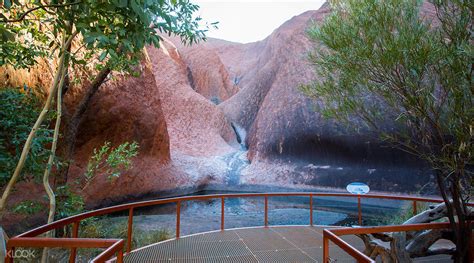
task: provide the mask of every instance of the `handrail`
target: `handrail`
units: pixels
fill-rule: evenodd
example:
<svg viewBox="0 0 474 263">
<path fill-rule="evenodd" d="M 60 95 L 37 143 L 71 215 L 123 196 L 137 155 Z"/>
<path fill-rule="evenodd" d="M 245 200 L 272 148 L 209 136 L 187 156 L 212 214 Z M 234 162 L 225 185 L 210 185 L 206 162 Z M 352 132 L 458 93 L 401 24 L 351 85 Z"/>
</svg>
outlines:
<svg viewBox="0 0 474 263">
<path fill-rule="evenodd" d="M 187 201 L 213 199 L 224 198 L 261 197 L 268 196 L 268 197 L 283 196 L 308 196 L 312 195 L 314 197 L 351 197 L 358 198 L 356 197 L 378 199 L 386 199 L 410 201 L 428 202 L 439 203 L 444 201 L 442 199 L 428 198 L 409 196 L 374 195 L 372 194 L 359 195 L 343 193 L 321 193 L 299 192 L 294 193 L 252 193 L 230 194 L 223 194 L 177 197 L 144 201 L 118 205 L 90 211 L 66 218 L 44 225 L 19 235 L 16 237 L 27 237 L 36 236 L 57 228 L 88 218 L 127 210 L 131 208 L 136 208 L 171 203 L 176 203 L 179 201 Z"/>
<path fill-rule="evenodd" d="M 385 232 L 397 232 L 416 231 L 432 229 L 441 229 L 450 227 L 450 223 L 446 222 L 441 223 L 428 223 L 416 224 L 396 225 L 386 226 L 364 227 L 351 228 L 351 227 L 332 229 L 327 229 L 323 230 L 323 263 L 330 263 L 329 250 L 329 240 L 330 240 L 353 257 L 359 262 L 364 263 L 374 263 L 375 261 L 352 246 L 339 237 L 346 235 L 363 234 L 371 234 Z"/>
<path fill-rule="evenodd" d="M 328 240 L 330 240 L 341 248 L 358 261 L 356 262 L 363 263 L 372 263 L 376 262 L 360 251 L 356 249 L 349 244 L 327 229 L 323 229 L 323 262 L 325 263 L 329 263 L 329 244 Z"/>
<path fill-rule="evenodd" d="M 118 241 L 104 251 L 92 260 L 91 263 L 102 263 L 107 261 L 105 260 L 108 260 L 116 254 L 117 254 L 117 258 L 116 262 L 118 263 L 122 263 L 123 261 L 123 253 L 124 241 L 122 240 L 118 240 Z"/>
<path fill-rule="evenodd" d="M 45 248 L 45 247 L 75 248 L 73 249 L 82 248 L 106 248 L 106 250 L 101 253 L 90 262 L 95 263 L 103 263 L 117 253 L 117 263 L 123 263 L 123 247 L 124 241 L 121 239 L 109 239 L 87 238 L 56 238 L 34 237 L 14 237 L 8 241 L 7 250 L 8 252 L 5 259 L 5 262 L 13 262 L 13 258 L 15 247 L 40 247 Z"/>
<path fill-rule="evenodd" d="M 268 227 L 268 197 L 282 197 L 289 196 L 310 197 L 310 225 L 313 225 L 313 197 L 348 197 L 357 198 L 359 225 L 362 225 L 362 219 L 361 198 L 401 200 L 413 202 L 413 209 L 416 214 L 416 202 L 426 202 L 439 203 L 444 201 L 441 199 L 420 197 L 416 196 L 400 196 L 377 194 L 372 194 L 358 195 L 346 193 L 299 192 L 275 192 L 273 193 L 235 193 L 177 197 L 136 202 L 118 205 L 90 211 L 66 218 L 41 226 L 16 236 L 14 240 L 18 240 L 17 247 L 20 246 L 21 240 L 26 242 L 29 238 L 37 236 L 57 228 L 73 224 L 72 238 L 77 239 L 79 226 L 81 221 L 88 218 L 128 210 L 127 248 L 126 249 L 128 254 L 132 248 L 132 229 L 134 209 L 142 207 L 152 206 L 162 204 L 176 203 L 176 238 L 180 237 L 180 214 L 181 202 L 188 201 L 215 199 L 221 199 L 221 230 L 224 230 L 224 222 L 225 218 L 224 214 L 225 198 L 232 198 L 257 197 L 264 197 L 265 201 L 264 219 L 264 225 Z M 74 262 L 76 254 L 76 247 L 71 247 L 70 262 Z M 116 244 L 112 250 L 121 245 Z M 474 206 L 471 202 L 468 206 Z M 106 256 L 110 254 L 108 250 Z"/>
</svg>

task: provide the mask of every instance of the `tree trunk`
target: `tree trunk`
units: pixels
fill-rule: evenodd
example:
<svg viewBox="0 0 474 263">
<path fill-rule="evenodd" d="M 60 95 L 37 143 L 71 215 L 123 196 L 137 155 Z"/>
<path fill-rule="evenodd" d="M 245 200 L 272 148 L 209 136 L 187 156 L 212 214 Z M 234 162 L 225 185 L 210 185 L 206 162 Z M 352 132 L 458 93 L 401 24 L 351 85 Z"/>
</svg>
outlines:
<svg viewBox="0 0 474 263">
<path fill-rule="evenodd" d="M 462 194 L 459 183 L 459 175 L 455 173 L 449 176 L 445 176 L 441 171 L 437 170 L 437 183 L 447 209 L 447 214 L 453 233 L 453 241 L 457 247 L 453 257 L 455 263 L 469 263 L 469 253 L 472 229 L 470 220 L 468 220 L 467 216 L 468 209 L 465 203 L 462 199 Z M 451 194 L 452 201 L 449 199 Z M 447 186 L 446 183 L 450 183 Z"/>
<path fill-rule="evenodd" d="M 67 125 L 66 129 L 64 133 L 64 143 L 63 147 L 64 151 L 63 156 L 65 160 L 65 165 L 62 169 L 60 176 L 57 183 L 59 185 L 67 184 L 69 167 L 73 157 L 77 136 L 78 129 L 81 121 L 86 111 L 89 106 L 92 99 L 111 71 L 110 68 L 103 68 L 98 74 L 95 78 L 88 86 L 85 94 Z"/>
<path fill-rule="evenodd" d="M 44 173 L 43 178 L 43 183 L 44 187 L 49 199 L 49 211 L 47 223 L 52 223 L 54 220 L 56 208 L 56 199 L 55 194 L 49 182 L 49 179 L 53 164 L 54 164 L 55 155 L 59 133 L 61 120 L 62 108 L 62 89 L 66 76 L 67 71 L 67 67 L 65 67 L 62 73 L 62 77 L 59 86 L 60 88 L 57 89 L 57 102 L 56 100 L 57 108 L 57 113 L 54 133 L 53 140 L 47 166 Z M 43 263 L 47 262 L 48 253 L 49 249 L 44 247 L 41 262 Z M 54 235 L 54 230 L 48 232 L 46 236 L 53 237 Z"/>
</svg>

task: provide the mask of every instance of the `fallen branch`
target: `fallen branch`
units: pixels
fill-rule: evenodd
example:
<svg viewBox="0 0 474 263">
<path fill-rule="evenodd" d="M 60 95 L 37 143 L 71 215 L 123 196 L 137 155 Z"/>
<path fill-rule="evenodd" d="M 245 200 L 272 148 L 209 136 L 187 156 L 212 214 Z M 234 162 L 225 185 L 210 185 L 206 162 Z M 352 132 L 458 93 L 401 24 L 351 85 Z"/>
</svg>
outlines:
<svg viewBox="0 0 474 263">
<path fill-rule="evenodd" d="M 455 247 L 430 248 L 437 240 L 444 239 L 453 240 L 452 229 L 432 229 L 434 230 L 387 233 L 376 233 L 368 235 L 363 234 L 357 235 L 364 242 L 365 248 L 364 253 L 373 259 L 380 257 L 382 261 L 387 263 L 398 262 L 412 262 L 412 258 L 423 257 L 431 255 L 446 254 L 452 254 L 456 251 Z M 404 225 L 409 224 L 429 223 L 438 220 L 447 216 L 447 208 L 445 202 L 435 206 L 431 206 L 428 210 L 422 212 L 412 217 L 403 223 Z"/>
</svg>

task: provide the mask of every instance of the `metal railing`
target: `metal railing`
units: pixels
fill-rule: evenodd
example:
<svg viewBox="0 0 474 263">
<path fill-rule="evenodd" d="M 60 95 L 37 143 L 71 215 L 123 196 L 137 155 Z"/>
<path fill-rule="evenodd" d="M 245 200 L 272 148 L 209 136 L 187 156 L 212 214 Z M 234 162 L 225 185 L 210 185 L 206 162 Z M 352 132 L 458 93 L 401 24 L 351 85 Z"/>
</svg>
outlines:
<svg viewBox="0 0 474 263">
<path fill-rule="evenodd" d="M 56 238 L 34 237 L 15 237 L 7 241 L 7 255 L 5 259 L 6 262 L 13 262 L 13 256 L 15 252 L 15 247 L 24 247 L 47 248 L 57 248 L 57 247 L 74 249 L 74 253 L 77 248 L 106 248 L 106 250 L 101 253 L 91 261 L 93 263 L 104 262 L 117 254 L 117 263 L 123 263 L 123 251 L 124 241 L 121 239 L 107 239 L 85 238 Z M 75 261 L 75 252 L 73 261 Z"/>
<path fill-rule="evenodd" d="M 124 242 L 120 239 L 90 239 L 78 238 L 80 222 L 85 219 L 89 218 L 128 210 L 128 220 L 127 233 L 126 252 L 130 253 L 132 249 L 133 223 L 134 210 L 138 208 L 163 204 L 176 203 L 176 238 L 180 238 L 181 212 L 181 203 L 187 201 L 192 201 L 216 199 L 220 199 L 221 203 L 221 230 L 225 230 L 225 199 L 232 198 L 239 198 L 264 197 L 264 226 L 268 227 L 268 197 L 309 197 L 310 209 L 310 225 L 313 226 L 313 211 L 314 197 L 348 197 L 357 198 L 358 222 L 362 226 L 362 208 L 361 199 L 386 199 L 406 201 L 412 201 L 413 211 L 416 215 L 417 209 L 417 202 L 422 202 L 439 203 L 444 201 L 442 199 L 418 197 L 412 196 L 398 196 L 373 194 L 357 195 L 345 193 L 326 193 L 306 192 L 286 193 L 282 193 L 240 193 L 207 195 L 187 196 L 145 201 L 131 203 L 108 207 L 83 213 L 56 221 L 39 227 L 19 235 L 9 240 L 7 244 L 8 252 L 6 258 L 6 262 L 13 262 L 12 253 L 16 247 L 53 247 L 70 248 L 70 253 L 69 262 L 75 262 L 77 250 L 77 248 L 105 248 L 107 249 L 94 259 L 93 262 L 104 262 L 117 254 L 117 261 L 122 263 Z M 51 238 L 37 237 L 40 235 L 55 229 L 72 225 L 72 229 L 71 238 Z M 355 252 L 351 246 L 343 241 L 341 242 L 335 233 L 342 233 L 331 229 L 331 232 L 325 232 L 325 243 L 329 239 L 342 247 L 346 247 L 355 258 L 362 257 L 361 252 Z M 325 252 L 329 248 L 325 246 Z M 373 228 L 363 228 L 366 229 L 375 229 Z M 426 224 L 430 226 L 434 224 Z"/>
<path fill-rule="evenodd" d="M 413 224 L 402 225 L 382 226 L 371 227 L 351 228 L 350 227 L 334 229 L 327 229 L 323 230 L 323 262 L 326 263 L 330 262 L 329 249 L 329 240 L 338 246 L 355 259 L 360 263 L 375 263 L 376 261 L 372 259 L 343 240 L 340 236 L 348 235 L 363 234 L 371 234 L 385 232 L 395 232 L 418 231 L 423 230 L 434 229 L 449 228 L 450 224 L 448 222 L 444 223 L 435 223 Z"/>
</svg>

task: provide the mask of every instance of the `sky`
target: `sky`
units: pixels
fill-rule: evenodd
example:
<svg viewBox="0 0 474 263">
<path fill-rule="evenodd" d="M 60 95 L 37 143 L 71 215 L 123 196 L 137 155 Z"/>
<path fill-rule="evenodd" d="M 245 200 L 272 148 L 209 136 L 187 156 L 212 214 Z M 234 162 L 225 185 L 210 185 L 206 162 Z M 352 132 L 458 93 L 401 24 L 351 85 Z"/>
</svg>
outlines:
<svg viewBox="0 0 474 263">
<path fill-rule="evenodd" d="M 263 39 L 287 20 L 308 10 L 317 10 L 326 0 L 319 0 L 259 0 L 255 1 L 249 0 L 195 0 L 190 2 L 200 5 L 199 15 L 207 22 L 219 22 L 218 29 L 211 29 L 207 35 L 209 37 L 222 39 L 235 42 L 246 43 L 258 41 Z"/>
</svg>

